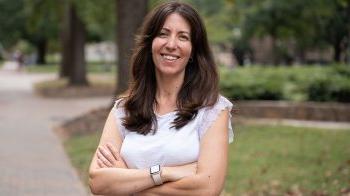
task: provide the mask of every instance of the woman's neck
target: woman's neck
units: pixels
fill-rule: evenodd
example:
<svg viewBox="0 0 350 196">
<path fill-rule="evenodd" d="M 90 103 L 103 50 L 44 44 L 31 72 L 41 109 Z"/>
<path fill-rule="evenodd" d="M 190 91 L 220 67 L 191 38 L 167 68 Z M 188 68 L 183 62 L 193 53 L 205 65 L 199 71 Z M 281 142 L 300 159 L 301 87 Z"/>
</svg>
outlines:
<svg viewBox="0 0 350 196">
<path fill-rule="evenodd" d="M 157 85 L 156 98 L 158 105 L 166 110 L 172 109 L 176 109 L 176 106 L 177 96 L 180 90 L 183 83 L 184 78 L 185 77 L 181 75 L 172 77 L 168 76 L 156 75 L 157 81 Z M 166 106 L 165 108 L 163 107 Z M 159 109 L 162 110 L 164 109 Z"/>
</svg>

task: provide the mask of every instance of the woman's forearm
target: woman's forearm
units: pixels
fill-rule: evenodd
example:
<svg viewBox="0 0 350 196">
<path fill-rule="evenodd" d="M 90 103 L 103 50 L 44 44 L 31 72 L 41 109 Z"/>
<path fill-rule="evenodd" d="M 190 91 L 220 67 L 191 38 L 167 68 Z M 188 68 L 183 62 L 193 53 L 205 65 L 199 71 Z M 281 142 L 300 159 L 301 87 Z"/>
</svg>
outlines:
<svg viewBox="0 0 350 196">
<path fill-rule="evenodd" d="M 98 169 L 94 169 L 93 171 L 90 171 L 90 177 L 89 182 L 92 193 L 100 195 L 123 195 L 132 194 L 143 190 L 148 189 L 154 186 L 154 183 L 147 169 L 143 170 L 134 169 L 116 168 L 102 168 Z"/>
<path fill-rule="evenodd" d="M 209 196 L 220 195 L 222 189 L 223 183 L 218 183 L 216 182 L 214 183 L 210 176 L 201 174 L 195 174 L 197 175 L 190 176 L 174 182 L 169 182 L 162 185 L 161 186 L 153 187 L 149 189 L 140 192 L 136 195 L 148 196 L 155 195 L 176 195 L 180 196 L 195 195 L 207 195 Z"/>
<path fill-rule="evenodd" d="M 98 168 L 90 170 L 90 187 L 91 191 L 95 194 L 131 194 L 145 190 L 146 190 L 155 186 L 153 180 L 150 175 L 148 169 L 138 169 L 116 168 Z M 170 182 L 177 181 L 184 178 L 189 176 L 193 176 L 196 172 L 197 163 L 186 164 L 186 165 L 171 167 L 164 167 L 161 174 L 163 182 Z"/>
<path fill-rule="evenodd" d="M 90 187 L 91 191 L 95 194 L 104 194 L 102 195 L 111 194 L 133 194 L 133 193 L 148 189 L 154 186 L 154 183 L 148 169 L 128 169 L 122 158 L 116 159 L 120 155 L 115 156 L 111 156 L 113 155 L 111 148 L 107 148 L 100 146 L 92 162 L 90 169 Z M 197 162 L 179 166 L 171 167 L 164 167 L 161 173 L 163 182 L 176 181 L 181 179 L 187 176 L 194 175 L 197 169 Z"/>
</svg>

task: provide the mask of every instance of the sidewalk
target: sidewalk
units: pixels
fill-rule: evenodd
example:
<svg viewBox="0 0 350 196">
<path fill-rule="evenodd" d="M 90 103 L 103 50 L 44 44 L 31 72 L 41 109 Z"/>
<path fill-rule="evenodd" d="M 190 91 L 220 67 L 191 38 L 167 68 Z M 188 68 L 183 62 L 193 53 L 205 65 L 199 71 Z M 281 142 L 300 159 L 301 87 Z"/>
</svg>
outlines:
<svg viewBox="0 0 350 196">
<path fill-rule="evenodd" d="M 8 71 L 0 71 L 0 180 L 0 195 L 24 195 L 35 196 L 46 195 L 55 196 L 81 196 L 88 195 L 88 192 L 83 185 L 71 165 L 65 153 L 60 141 L 52 131 L 52 127 L 58 123 L 88 111 L 93 108 L 105 105 L 110 102 L 109 98 L 69 99 L 46 99 L 35 96 L 32 92 L 32 83 L 43 79 L 54 78 L 56 75 L 48 74 L 33 74 L 19 73 Z"/>
</svg>

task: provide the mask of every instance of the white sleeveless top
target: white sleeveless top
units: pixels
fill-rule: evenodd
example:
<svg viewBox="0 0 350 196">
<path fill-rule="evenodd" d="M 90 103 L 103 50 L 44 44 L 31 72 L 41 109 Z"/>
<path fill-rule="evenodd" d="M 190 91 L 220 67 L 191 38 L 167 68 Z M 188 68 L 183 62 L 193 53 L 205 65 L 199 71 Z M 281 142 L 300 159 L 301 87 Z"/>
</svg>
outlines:
<svg viewBox="0 0 350 196">
<path fill-rule="evenodd" d="M 120 154 L 129 168 L 145 169 L 157 164 L 164 166 L 172 166 L 181 165 L 194 162 L 198 160 L 200 148 L 200 140 L 207 130 L 216 119 L 221 111 L 228 109 L 231 111 L 232 107 L 232 103 L 223 96 L 219 96 L 217 103 L 212 107 L 206 107 L 199 110 L 197 116 L 186 125 L 179 129 L 171 128 L 173 122 L 176 117 L 176 111 L 161 115 L 156 115 L 158 124 L 158 128 L 155 134 L 150 133 L 146 135 L 139 134 L 135 132 L 131 132 L 122 125 L 122 118 L 126 116 L 122 104 L 117 105 L 121 100 L 117 100 L 113 110 L 117 123 L 119 131 L 123 141 L 120 151 Z M 230 119 L 228 123 L 229 139 L 230 144 L 233 140 L 233 131 Z"/>
</svg>

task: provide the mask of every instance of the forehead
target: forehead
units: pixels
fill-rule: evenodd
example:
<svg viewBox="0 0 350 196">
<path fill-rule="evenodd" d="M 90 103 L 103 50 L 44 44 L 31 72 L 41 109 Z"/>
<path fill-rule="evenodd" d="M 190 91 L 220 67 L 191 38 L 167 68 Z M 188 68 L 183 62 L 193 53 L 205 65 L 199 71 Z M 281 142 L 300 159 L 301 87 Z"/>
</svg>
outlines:
<svg viewBox="0 0 350 196">
<path fill-rule="evenodd" d="M 190 25 L 186 19 L 184 17 L 177 13 L 173 13 L 169 15 L 166 18 L 162 28 L 165 28 L 169 30 L 180 31 L 182 31 L 190 33 L 191 31 Z"/>
</svg>

